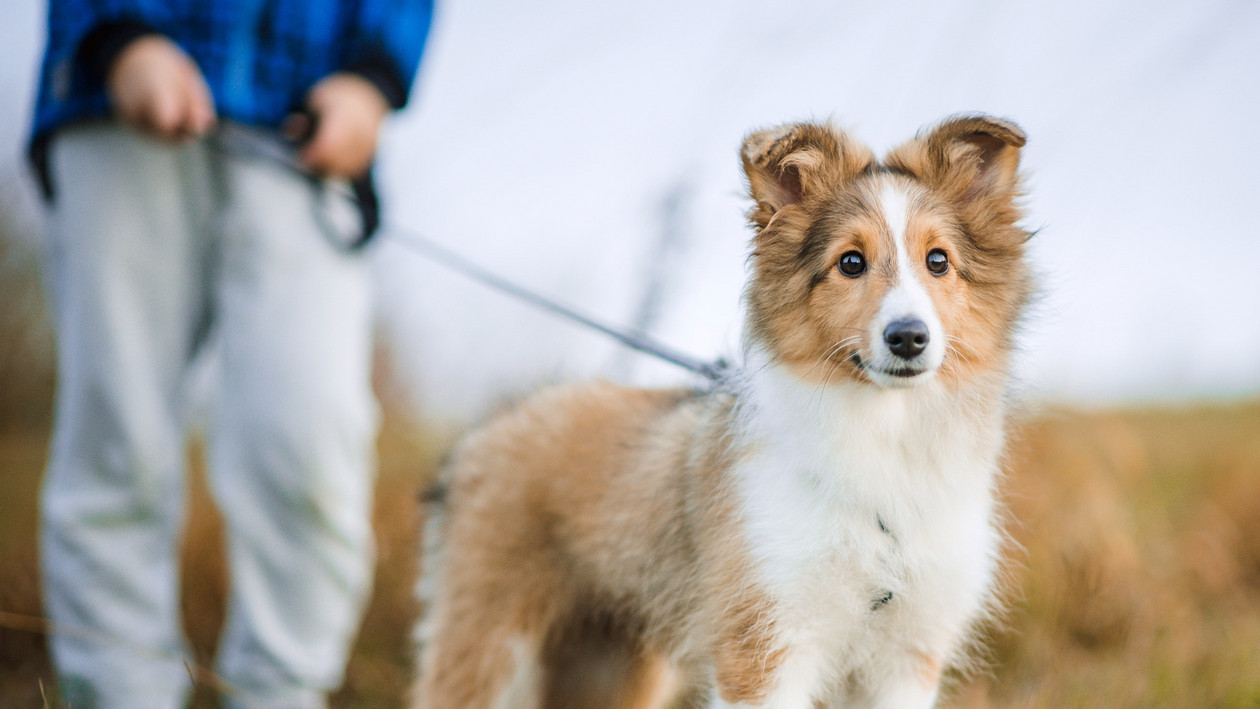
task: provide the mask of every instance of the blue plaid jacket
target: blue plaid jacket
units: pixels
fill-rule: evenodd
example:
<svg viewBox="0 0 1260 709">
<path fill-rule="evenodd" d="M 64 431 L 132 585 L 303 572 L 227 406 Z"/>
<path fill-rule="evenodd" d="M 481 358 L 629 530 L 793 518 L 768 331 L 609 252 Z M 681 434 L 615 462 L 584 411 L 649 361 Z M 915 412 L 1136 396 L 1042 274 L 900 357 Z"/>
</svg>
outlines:
<svg viewBox="0 0 1260 709">
<path fill-rule="evenodd" d="M 47 39 L 31 137 L 31 156 L 47 193 L 51 190 L 43 164 L 47 141 L 57 129 L 69 123 L 109 115 L 110 107 L 103 86 L 108 67 L 127 42 L 153 31 L 171 38 L 194 59 L 207 79 L 219 116 L 246 124 L 277 127 L 288 113 L 301 108 L 307 91 L 320 79 L 336 71 L 355 71 L 374 83 L 396 109 L 406 103 L 431 24 L 432 0 L 50 0 Z"/>
</svg>

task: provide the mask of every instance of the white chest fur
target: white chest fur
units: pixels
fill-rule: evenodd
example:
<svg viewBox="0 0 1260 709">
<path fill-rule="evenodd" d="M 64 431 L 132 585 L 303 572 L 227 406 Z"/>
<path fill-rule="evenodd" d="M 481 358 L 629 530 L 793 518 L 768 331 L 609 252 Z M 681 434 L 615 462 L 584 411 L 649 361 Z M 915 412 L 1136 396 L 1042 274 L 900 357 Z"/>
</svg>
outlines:
<svg viewBox="0 0 1260 709">
<path fill-rule="evenodd" d="M 748 384 L 741 414 L 741 440 L 752 442 L 752 451 L 735 470 L 749 545 L 761 584 L 775 601 L 776 625 L 793 650 L 821 658 L 818 671 L 837 679 L 874 661 L 880 648 L 891 647 L 947 661 L 988 599 L 1000 538 L 993 521 L 993 492 L 1002 442 L 1001 393 L 961 395 L 933 381 L 906 391 L 847 384 L 821 390 L 772 367 L 761 367 Z"/>
</svg>

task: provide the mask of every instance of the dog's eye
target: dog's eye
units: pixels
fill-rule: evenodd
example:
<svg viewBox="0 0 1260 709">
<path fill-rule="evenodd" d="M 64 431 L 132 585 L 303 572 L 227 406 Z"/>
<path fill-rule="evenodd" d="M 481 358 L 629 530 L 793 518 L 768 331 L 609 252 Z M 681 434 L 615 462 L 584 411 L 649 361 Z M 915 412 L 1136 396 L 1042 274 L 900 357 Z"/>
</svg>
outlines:
<svg viewBox="0 0 1260 709">
<path fill-rule="evenodd" d="M 846 276 L 852 278 L 856 278 L 866 271 L 866 262 L 862 254 L 856 251 L 850 251 L 843 254 L 840 258 L 838 263 L 838 267 L 841 273 Z"/>
<path fill-rule="evenodd" d="M 937 276 L 944 275 L 949 269 L 949 262 L 946 253 L 940 249 L 934 249 L 927 254 L 926 263 L 928 270 L 933 274 Z"/>
</svg>

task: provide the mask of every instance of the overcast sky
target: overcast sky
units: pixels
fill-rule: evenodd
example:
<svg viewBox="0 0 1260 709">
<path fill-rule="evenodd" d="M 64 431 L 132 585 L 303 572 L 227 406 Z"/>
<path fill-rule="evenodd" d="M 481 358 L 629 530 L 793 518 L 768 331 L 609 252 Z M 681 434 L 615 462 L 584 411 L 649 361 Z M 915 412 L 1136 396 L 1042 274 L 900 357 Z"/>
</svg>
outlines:
<svg viewBox="0 0 1260 709">
<path fill-rule="evenodd" d="M 747 232 L 736 148 L 753 127 L 806 118 L 829 118 L 881 152 L 952 112 L 983 111 L 1015 119 L 1030 136 L 1024 156 L 1030 190 L 1028 226 L 1040 229 L 1032 247 L 1044 294 L 1025 336 L 1020 372 L 1027 392 L 1036 398 L 1095 402 L 1173 400 L 1254 394 L 1260 390 L 1260 231 L 1254 218 L 1260 172 L 1260 2 L 1085 1 L 1031 4 L 984 1 L 885 3 L 644 0 L 636 3 L 466 1 L 443 4 L 412 108 L 389 126 L 381 167 L 390 220 L 401 228 L 385 235 L 375 252 L 383 321 L 399 366 L 428 410 L 462 415 L 540 379 L 596 374 L 654 382 L 683 381 L 683 376 L 444 273 L 407 253 L 397 242 L 416 229 L 504 273 L 615 321 L 641 324 L 671 343 L 704 357 L 735 351 Z M 0 107 L 0 137 L 9 157 L 0 170 L 10 204 L 42 29 L 39 3 L 8 2 L 0 13 L 0 75 L 7 100 Z"/>
</svg>

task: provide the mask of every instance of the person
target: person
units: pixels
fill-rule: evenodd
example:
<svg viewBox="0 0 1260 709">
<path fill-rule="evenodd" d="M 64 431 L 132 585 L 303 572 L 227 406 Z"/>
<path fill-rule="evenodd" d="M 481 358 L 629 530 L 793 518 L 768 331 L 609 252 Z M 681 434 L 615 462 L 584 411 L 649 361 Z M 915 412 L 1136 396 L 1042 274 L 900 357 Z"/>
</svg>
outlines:
<svg viewBox="0 0 1260 709">
<path fill-rule="evenodd" d="M 370 389 L 371 317 L 366 265 L 360 256 L 321 236 L 325 180 L 362 179 L 369 174 L 383 117 L 406 104 L 431 22 L 431 0 L 53 0 L 29 152 L 50 205 L 49 285 L 58 340 L 58 385 L 54 430 L 41 500 L 41 553 L 46 612 L 57 628 L 49 643 L 63 701 L 74 707 L 180 707 L 192 688 L 178 611 L 177 548 L 184 512 L 184 444 L 190 366 L 211 340 L 219 374 L 207 427 L 208 480 L 225 522 L 230 579 L 227 616 L 214 669 L 226 684 L 226 706 L 313 708 L 338 686 L 369 589 L 373 558 L 370 516 L 377 409 Z M 226 150 L 219 137 L 229 127 L 281 144 L 281 132 L 310 134 L 290 150 L 307 175 L 245 150 Z"/>
</svg>

